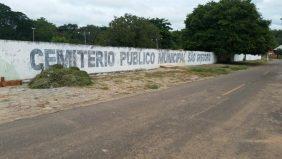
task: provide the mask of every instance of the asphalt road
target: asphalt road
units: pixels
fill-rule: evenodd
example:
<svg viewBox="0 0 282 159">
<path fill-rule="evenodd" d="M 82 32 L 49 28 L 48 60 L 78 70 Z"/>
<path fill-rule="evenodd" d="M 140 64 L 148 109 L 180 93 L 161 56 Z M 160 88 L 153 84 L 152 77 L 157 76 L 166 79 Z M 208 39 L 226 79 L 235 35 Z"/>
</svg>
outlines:
<svg viewBox="0 0 282 159">
<path fill-rule="evenodd" d="M 107 158 L 149 158 L 158 159 L 174 158 L 264 158 L 282 159 L 282 62 L 275 61 L 270 64 L 253 68 L 246 71 L 240 71 L 232 74 L 193 83 L 180 85 L 166 90 L 143 94 L 81 108 L 74 109 L 17 121 L 0 125 L 0 158 L 17 158 L 24 159 L 41 158 L 71 158 L 75 159 L 84 158 L 102 159 Z"/>
</svg>

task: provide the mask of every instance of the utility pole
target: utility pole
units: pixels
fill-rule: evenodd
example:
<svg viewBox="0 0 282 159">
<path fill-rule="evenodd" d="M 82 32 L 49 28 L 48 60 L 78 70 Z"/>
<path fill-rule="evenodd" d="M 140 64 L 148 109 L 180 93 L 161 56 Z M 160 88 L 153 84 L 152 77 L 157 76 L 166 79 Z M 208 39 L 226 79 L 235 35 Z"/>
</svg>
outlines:
<svg viewBox="0 0 282 159">
<path fill-rule="evenodd" d="M 85 46 L 87 42 L 86 31 L 84 31 L 84 38 Z"/>
<path fill-rule="evenodd" d="M 156 48 L 159 49 L 158 37 L 157 39 L 156 37 Z"/>
<path fill-rule="evenodd" d="M 33 33 L 33 43 L 35 40 L 35 29 L 37 28 L 33 27 L 31 28 L 33 31 L 32 35 Z"/>
</svg>

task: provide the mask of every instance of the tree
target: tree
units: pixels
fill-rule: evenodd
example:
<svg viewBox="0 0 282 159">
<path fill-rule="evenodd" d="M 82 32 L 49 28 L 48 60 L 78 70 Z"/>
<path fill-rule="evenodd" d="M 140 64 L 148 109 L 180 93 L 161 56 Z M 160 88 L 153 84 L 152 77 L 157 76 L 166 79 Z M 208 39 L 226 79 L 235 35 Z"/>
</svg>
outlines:
<svg viewBox="0 0 282 159">
<path fill-rule="evenodd" d="M 172 42 L 173 40 L 172 49 L 183 49 L 183 30 L 178 31 L 177 29 L 177 31 L 173 31 L 171 32 L 172 36 Z"/>
<path fill-rule="evenodd" d="M 109 41 L 108 36 L 109 38 L 109 30 L 108 32 L 109 28 L 107 27 L 100 27 L 99 29 L 99 33 L 98 31 L 94 39 L 94 45 L 106 46 L 110 44 Z"/>
<path fill-rule="evenodd" d="M 278 45 L 282 45 L 282 30 L 272 30 L 272 32 L 276 40 L 277 44 Z"/>
<path fill-rule="evenodd" d="M 24 14 L 20 12 L 15 12 L 10 9 L 10 7 L 0 3 L 0 37 L 1 39 L 20 40 L 32 40 L 32 20 L 31 20 Z"/>
<path fill-rule="evenodd" d="M 154 19 L 149 19 L 149 21 L 159 29 L 161 38 L 159 39 L 157 39 L 159 44 L 159 47 L 165 49 L 173 48 L 173 40 L 172 33 L 170 31 L 172 30 L 171 25 L 171 24 L 167 19 L 153 18 Z"/>
<path fill-rule="evenodd" d="M 57 30 L 58 30 L 58 35 L 57 35 L 55 40 L 64 40 L 61 42 L 65 41 L 71 43 L 79 44 L 83 44 L 84 42 L 83 38 L 83 34 L 81 33 L 77 24 L 64 24 L 66 25 L 59 26 Z"/>
<path fill-rule="evenodd" d="M 185 20 L 186 27 L 184 35 L 185 42 L 184 46 L 186 49 L 195 50 L 212 51 L 217 54 L 219 61 L 226 62 L 232 60 L 233 55 L 238 53 L 251 54 L 264 54 L 271 48 L 273 48 L 274 43 L 274 39 L 269 29 L 270 21 L 264 20 L 258 12 L 255 5 L 249 0 L 221 0 L 218 2 L 210 2 L 205 5 L 200 5 L 192 12 L 194 13 L 188 15 L 186 21 Z"/>
<path fill-rule="evenodd" d="M 53 24 L 47 21 L 45 18 L 41 17 L 41 18 L 34 21 L 34 27 L 36 28 L 35 33 L 35 37 L 36 41 L 43 41 L 50 42 L 55 35 L 56 35 L 57 31 L 57 27 Z"/>
<path fill-rule="evenodd" d="M 160 39 L 160 35 L 159 30 L 156 26 L 149 22 L 147 19 L 128 14 L 125 14 L 124 16 L 117 18 L 116 16 L 115 18 L 110 24 L 107 35 L 108 37 L 108 45 L 116 46 L 135 47 L 150 48 L 154 48 L 158 47 L 157 40 Z"/>
<path fill-rule="evenodd" d="M 58 35 L 56 35 L 52 37 L 51 42 L 55 42 L 64 43 L 70 43 L 64 36 Z"/>
<path fill-rule="evenodd" d="M 83 36 L 83 41 L 85 37 L 84 38 L 84 33 L 85 31 L 86 41 L 87 39 L 87 44 L 101 45 L 105 45 L 106 44 L 106 40 L 104 35 L 108 28 L 106 27 L 101 27 L 93 25 L 87 25 L 87 26 L 79 28 L 79 29 Z"/>
</svg>

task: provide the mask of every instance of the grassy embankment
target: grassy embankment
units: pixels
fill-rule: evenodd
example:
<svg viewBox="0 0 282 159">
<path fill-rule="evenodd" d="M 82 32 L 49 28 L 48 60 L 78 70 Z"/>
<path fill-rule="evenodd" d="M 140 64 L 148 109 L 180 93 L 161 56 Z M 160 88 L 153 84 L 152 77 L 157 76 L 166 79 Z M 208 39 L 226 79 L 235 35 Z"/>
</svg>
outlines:
<svg viewBox="0 0 282 159">
<path fill-rule="evenodd" d="M 244 70 L 250 67 L 262 65 L 267 63 L 267 61 L 265 60 L 260 60 L 262 61 L 257 61 L 239 62 L 231 64 L 219 64 L 203 66 L 199 66 L 191 67 L 189 70 L 193 73 L 198 75 L 207 77 L 208 76 L 214 76 L 223 74 L 227 74 L 235 71 Z"/>
</svg>

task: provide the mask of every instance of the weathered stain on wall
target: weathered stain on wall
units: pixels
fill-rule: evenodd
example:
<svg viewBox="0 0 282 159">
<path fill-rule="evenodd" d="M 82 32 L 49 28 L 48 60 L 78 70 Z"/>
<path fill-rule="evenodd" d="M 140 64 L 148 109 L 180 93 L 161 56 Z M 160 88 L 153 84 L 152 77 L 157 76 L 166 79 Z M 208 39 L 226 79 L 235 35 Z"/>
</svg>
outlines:
<svg viewBox="0 0 282 159">
<path fill-rule="evenodd" d="M 8 79 L 18 79 L 20 78 L 15 68 L 15 66 L 10 63 L 7 62 L 0 57 L 0 77 L 4 77 Z"/>
<path fill-rule="evenodd" d="M 215 56 L 212 52 L 190 51 L 168 50 L 144 49 L 138 48 L 116 47 L 105 47 L 85 45 L 76 45 L 57 43 L 35 42 L 14 41 L 6 40 L 0 40 L 0 76 L 4 76 L 7 80 L 24 79 L 29 79 L 34 77 L 40 72 L 42 68 L 47 68 L 55 64 L 61 64 L 67 67 L 77 67 L 89 73 L 100 73 L 131 70 L 144 69 L 154 69 L 159 67 L 162 65 L 173 65 L 175 66 L 212 64 L 216 62 Z"/>
</svg>

